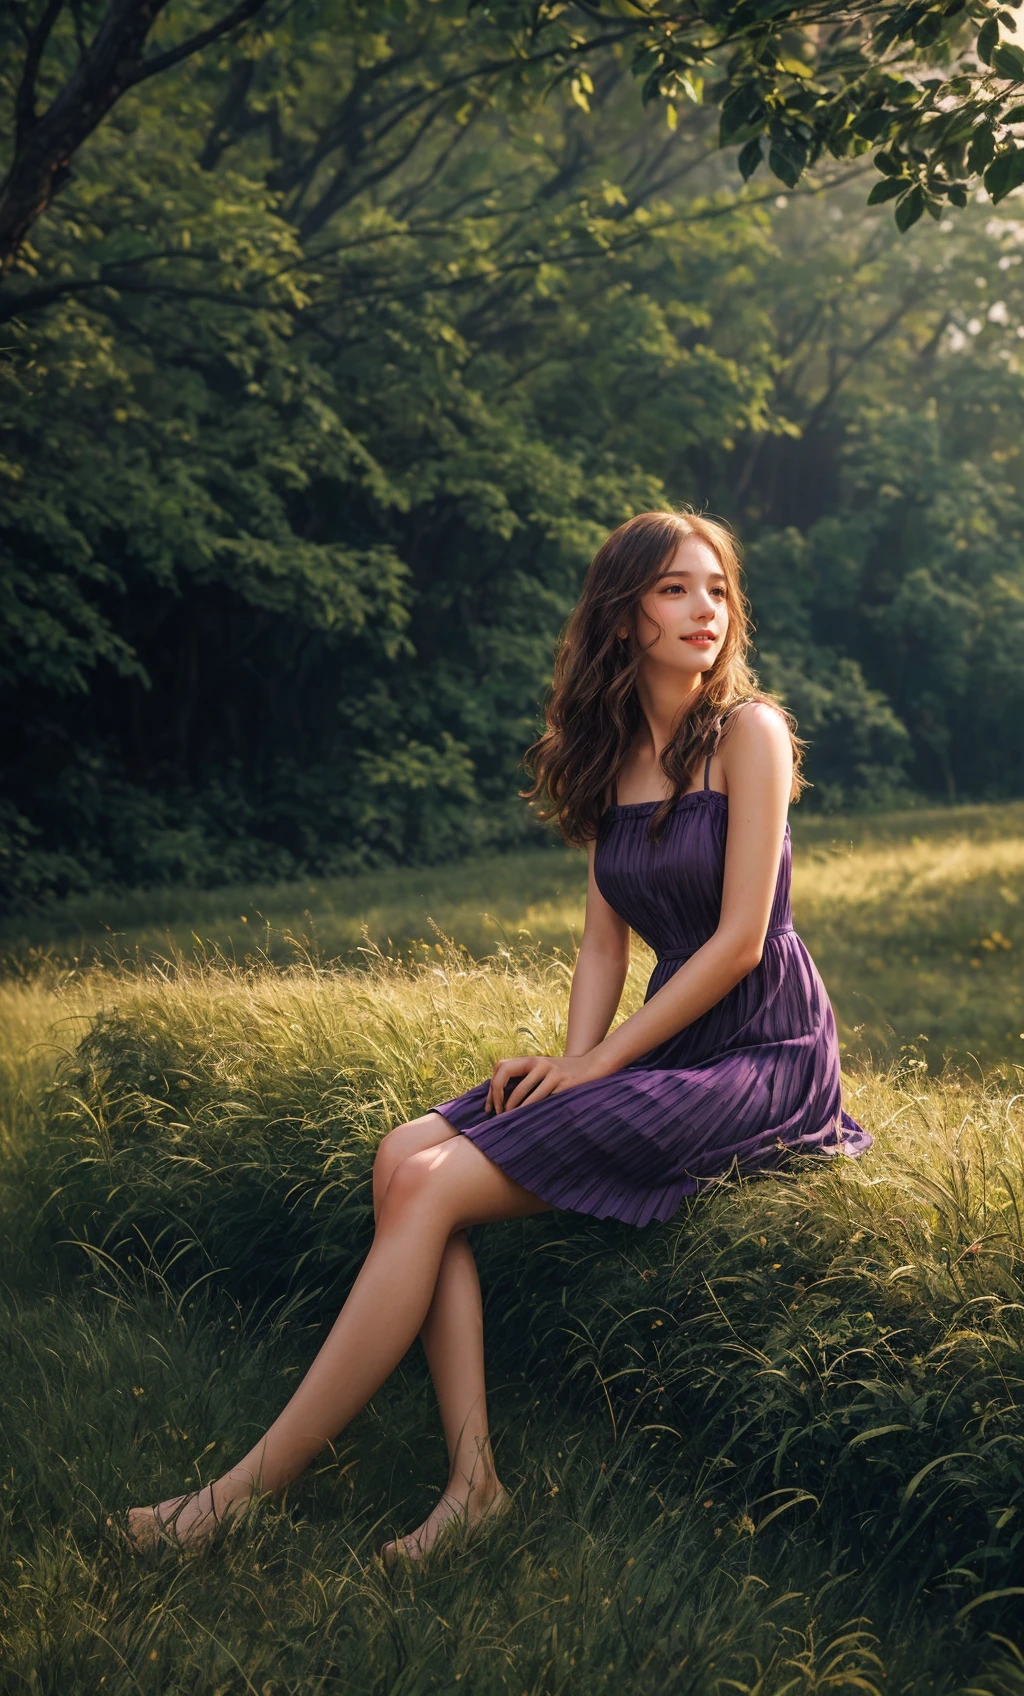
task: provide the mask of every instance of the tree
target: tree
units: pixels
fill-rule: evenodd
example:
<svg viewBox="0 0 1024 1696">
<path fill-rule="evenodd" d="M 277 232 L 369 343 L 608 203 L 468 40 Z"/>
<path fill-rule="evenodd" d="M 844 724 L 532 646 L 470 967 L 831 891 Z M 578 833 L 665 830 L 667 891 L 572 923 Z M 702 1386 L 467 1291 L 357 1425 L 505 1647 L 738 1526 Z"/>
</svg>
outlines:
<svg viewBox="0 0 1024 1696">
<path fill-rule="evenodd" d="M 853 186 L 833 196 L 825 214 L 793 196 L 774 220 L 775 249 L 759 278 L 772 303 L 779 361 L 773 405 L 791 427 L 783 434 L 750 437 L 737 452 L 743 533 L 751 538 L 749 573 L 763 672 L 787 696 L 811 738 L 815 804 L 847 805 L 855 792 L 880 799 L 907 779 L 919 791 L 949 799 L 1017 795 L 1024 778 L 1018 724 L 1024 708 L 1024 241 L 1015 202 L 998 211 L 979 203 L 904 242 L 856 203 Z M 859 711 L 835 715 L 838 701 L 849 700 L 849 665 L 859 670 L 865 694 Z"/>
<path fill-rule="evenodd" d="M 294 15 L 239 47 L 214 48 L 126 94 L 81 152 L 75 175 L 21 248 L 6 280 L 0 384 L 0 750 L 7 772 L 0 841 L 10 899 L 24 903 L 95 883 L 212 882 L 443 858 L 520 839 L 533 828 L 515 794 L 561 627 L 597 538 L 641 507 L 689 499 L 735 518 L 748 547 L 761 667 L 813 733 L 811 804 L 843 807 L 889 800 L 911 781 L 926 793 L 1012 794 L 1024 779 L 999 700 L 1013 700 L 1020 631 L 1021 276 L 1012 209 L 975 204 L 902 242 L 851 182 L 822 194 L 823 170 L 793 190 L 735 180 L 710 106 L 641 105 L 626 40 L 605 47 L 581 100 L 560 84 L 541 102 L 502 67 L 493 18 L 455 4 L 357 6 L 346 4 L 313 24 Z M 999 606 L 998 643 L 964 609 L 973 597 Z"/>
<path fill-rule="evenodd" d="M 853 161 L 873 151 L 882 179 L 871 192 L 871 204 L 894 199 L 897 226 L 907 230 L 926 210 L 938 218 L 945 202 L 961 208 L 979 178 L 994 202 L 1024 181 L 1024 46 L 1015 34 L 1016 0 L 889 0 L 667 0 L 664 4 L 623 8 L 614 0 L 487 0 L 486 9 L 520 47 L 525 65 L 543 50 L 580 99 L 586 97 L 584 66 L 607 51 L 610 42 L 629 41 L 632 69 L 643 81 L 644 101 L 664 100 L 674 112 L 681 103 L 709 103 L 720 109 L 719 143 L 739 146 L 739 169 L 745 181 L 764 163 L 789 188 L 822 157 Z"/>
<path fill-rule="evenodd" d="M 1014 13 L 992 0 L 854 0 L 838 7 L 832 0 L 674 0 L 660 7 L 624 8 L 614 0 L 468 0 L 468 12 L 488 29 L 475 32 L 479 52 L 441 78 L 406 87 L 399 111 L 381 102 L 377 128 L 361 129 L 361 119 L 394 72 L 376 61 L 352 88 L 350 109 L 339 108 L 330 148 L 360 136 L 370 149 L 368 178 L 375 168 L 375 149 L 411 114 L 425 134 L 456 91 L 472 102 L 490 97 L 499 83 L 533 93 L 564 81 L 584 109 L 594 92 L 593 76 L 610 56 L 627 49 L 646 101 L 664 99 L 674 120 L 680 102 L 720 109 L 719 145 L 739 145 L 739 168 L 746 181 L 762 162 L 790 188 L 823 156 L 852 161 L 872 151 L 883 178 L 872 191 L 872 203 L 894 199 L 897 225 L 906 230 L 926 211 L 939 217 L 944 201 L 961 207 L 978 177 L 996 202 L 1024 180 L 1024 149 L 1017 132 L 1024 119 L 1024 47 L 1012 37 Z M 0 191 L 0 274 L 65 182 L 77 152 L 128 90 L 227 38 L 262 10 L 266 0 L 241 0 L 215 22 L 149 54 L 146 45 L 170 0 L 108 0 L 87 36 L 83 22 L 89 11 L 66 0 L 24 0 L 11 11 L 0 41 L 10 57 L 3 94 L 9 106 L 10 159 Z M 227 85 L 222 109 L 208 139 L 208 164 L 246 106 L 251 67 L 242 60 Z M 325 186 L 306 220 L 328 216 L 337 201 Z M 413 5 L 401 11 L 429 34 L 432 20 Z M 462 3 L 444 6 L 443 23 L 467 21 Z M 47 83 L 59 84 L 44 112 L 38 111 L 39 89 Z M 388 8 L 380 7 L 381 23 L 392 24 Z M 405 66 L 426 67 L 422 53 Z"/>
<path fill-rule="evenodd" d="M 128 91 L 178 65 L 234 33 L 261 11 L 267 0 L 240 0 L 213 22 L 149 53 L 150 39 L 168 9 L 170 0 L 109 0 L 105 6 L 75 4 L 73 0 L 13 0 L 0 27 L 0 52 L 7 64 L 3 92 L 9 105 L 9 158 L 0 187 L 0 275 L 7 268 L 36 220 L 46 212 L 68 179 L 77 152 Z"/>
<path fill-rule="evenodd" d="M 612 62 L 597 82 L 592 115 L 561 99 L 538 111 L 446 93 L 429 127 L 415 104 L 426 85 L 447 84 L 477 48 L 434 7 L 382 34 L 267 42 L 230 117 L 223 82 L 208 62 L 180 68 L 175 101 L 139 89 L 114 112 L 10 276 L 0 424 L 8 500 L 0 529 L 9 793 L 35 852 L 19 853 L 23 893 L 102 880 L 200 879 L 453 854 L 475 842 L 509 840 L 529 826 L 513 790 L 559 628 L 600 531 L 664 494 L 642 463 L 652 432 L 678 463 L 689 450 L 711 452 L 763 414 L 762 317 L 715 286 L 763 252 L 763 218 L 735 219 L 713 175 L 682 221 L 664 195 L 705 168 L 706 138 L 640 115 L 628 76 Z M 745 361 L 711 344 L 717 291 Z M 693 412 L 673 411 L 668 397 L 685 383 Z"/>
</svg>

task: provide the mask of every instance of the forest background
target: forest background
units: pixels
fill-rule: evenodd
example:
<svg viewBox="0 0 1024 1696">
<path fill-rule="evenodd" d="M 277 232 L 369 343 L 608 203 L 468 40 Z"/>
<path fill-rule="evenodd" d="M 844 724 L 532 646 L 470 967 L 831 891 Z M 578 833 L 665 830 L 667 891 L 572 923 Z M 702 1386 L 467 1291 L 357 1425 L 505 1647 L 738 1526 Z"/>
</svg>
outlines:
<svg viewBox="0 0 1024 1696">
<path fill-rule="evenodd" d="M 70 179 L 20 243 L 0 296 L 0 681 L 5 789 L 0 805 L 0 881 L 8 913 L 88 889 L 345 873 L 525 844 L 544 835 L 518 798 L 521 753 L 536 732 L 555 643 L 597 542 L 635 510 L 686 501 L 732 520 L 744 542 L 761 680 L 792 706 L 811 745 L 807 807 L 835 811 L 931 800 L 1002 799 L 1024 793 L 1024 483 L 1024 222 L 1014 193 L 996 203 L 975 176 L 964 208 L 945 205 L 901 234 L 886 208 L 864 205 L 876 177 L 870 157 L 833 160 L 813 177 L 738 176 L 716 109 L 691 77 L 687 97 L 644 102 L 629 41 L 537 85 L 505 76 L 491 7 L 398 0 L 263 11 L 249 27 L 125 94 L 76 155 Z M 47 46 L 74 62 L 70 12 Z"/>
</svg>

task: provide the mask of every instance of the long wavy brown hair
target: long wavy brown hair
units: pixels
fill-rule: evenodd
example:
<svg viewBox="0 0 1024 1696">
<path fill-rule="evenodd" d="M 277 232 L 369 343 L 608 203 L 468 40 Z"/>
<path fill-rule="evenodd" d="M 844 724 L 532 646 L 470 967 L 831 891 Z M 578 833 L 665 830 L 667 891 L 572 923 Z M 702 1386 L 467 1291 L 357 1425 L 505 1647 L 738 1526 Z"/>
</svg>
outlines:
<svg viewBox="0 0 1024 1696">
<path fill-rule="evenodd" d="M 739 703 L 752 700 L 768 702 L 784 713 L 794 749 L 794 800 L 804 785 L 799 772 L 802 750 L 792 717 L 774 698 L 762 692 L 748 662 L 752 632 L 749 605 L 743 591 L 738 546 L 728 525 L 685 510 L 641 513 L 617 528 L 599 549 L 586 574 L 581 595 L 563 631 L 556 654 L 551 694 L 545 710 L 546 729 L 523 757 L 533 786 L 520 792 L 542 819 L 557 818 L 564 839 L 576 847 L 595 837 L 608 792 L 622 768 L 643 721 L 636 685 L 646 645 L 638 629 L 642 597 L 655 585 L 682 540 L 696 536 L 716 553 L 726 581 L 729 622 L 723 645 L 660 760 L 672 791 L 651 817 L 651 836 L 658 837 L 678 797 L 691 787 L 701 761 L 717 747 L 723 716 Z"/>
</svg>

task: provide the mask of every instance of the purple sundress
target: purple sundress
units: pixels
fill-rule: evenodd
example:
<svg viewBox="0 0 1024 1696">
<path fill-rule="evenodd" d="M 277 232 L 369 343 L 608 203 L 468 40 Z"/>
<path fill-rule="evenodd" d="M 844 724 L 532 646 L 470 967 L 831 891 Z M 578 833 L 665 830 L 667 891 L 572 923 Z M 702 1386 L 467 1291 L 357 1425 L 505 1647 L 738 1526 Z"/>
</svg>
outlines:
<svg viewBox="0 0 1024 1696">
<path fill-rule="evenodd" d="M 433 1109 L 474 1142 L 504 1173 L 549 1205 L 637 1225 L 669 1219 L 684 1199 L 734 1167 L 745 1172 L 779 1165 L 790 1152 L 860 1155 L 873 1138 L 842 1109 L 838 1044 L 833 1010 L 812 958 L 791 925 L 791 837 L 787 822 L 773 904 L 761 962 L 706 1013 L 618 1071 L 502 1113 L 483 1113 L 489 1079 Z M 728 808 L 726 794 L 708 787 L 710 755 L 705 763 L 704 788 L 679 796 L 658 844 L 648 841 L 647 825 L 659 802 L 608 805 L 601 817 L 595 859 L 595 879 L 602 895 L 659 956 L 644 994 L 647 1001 L 715 931 L 720 914 Z"/>
</svg>

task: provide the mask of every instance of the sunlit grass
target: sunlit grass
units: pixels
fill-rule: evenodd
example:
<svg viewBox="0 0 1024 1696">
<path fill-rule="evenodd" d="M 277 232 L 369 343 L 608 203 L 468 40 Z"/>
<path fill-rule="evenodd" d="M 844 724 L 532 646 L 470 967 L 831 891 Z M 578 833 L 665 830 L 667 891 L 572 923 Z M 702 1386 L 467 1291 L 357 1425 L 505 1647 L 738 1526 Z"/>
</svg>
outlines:
<svg viewBox="0 0 1024 1696">
<path fill-rule="evenodd" d="M 218 950 L 239 959 L 254 949 L 264 949 L 281 962 L 295 957 L 296 948 L 312 951 L 319 959 L 352 958 L 366 939 L 381 948 L 400 949 L 434 937 L 435 925 L 478 954 L 519 936 L 525 928 L 547 944 L 567 944 L 580 927 L 586 875 L 581 855 L 556 845 L 510 854 L 485 854 L 453 865 L 408 868 L 269 886 L 238 886 L 209 890 L 172 888 L 70 899 L 46 915 L 8 921 L 0 932 L 0 946 L 17 959 L 51 950 L 65 959 L 116 959 L 125 955 Z"/>
<path fill-rule="evenodd" d="M 1024 806 L 1014 805 L 880 819 L 858 836 L 837 835 L 827 842 L 822 828 L 795 835 L 794 909 L 797 925 L 816 958 L 836 1007 L 844 1043 L 855 1053 L 868 1050 L 878 1058 L 914 1042 L 935 1072 L 950 1055 L 962 1066 L 972 1054 L 983 1062 L 1024 1058 Z"/>
<path fill-rule="evenodd" d="M 372 1563 L 378 1542 L 419 1519 L 442 1479 L 443 1445 L 418 1353 L 290 1494 L 206 1559 L 137 1564 L 105 1523 L 109 1512 L 209 1476 L 251 1443 L 307 1364 L 369 1241 L 369 1173 L 378 1138 L 394 1123 L 478 1080 L 501 1053 L 561 1044 L 577 897 L 519 856 L 511 885 L 532 892 L 529 924 L 508 905 L 508 941 L 481 957 L 431 933 L 410 960 L 388 959 L 366 944 L 353 964 L 236 967 L 214 957 L 82 967 L 51 959 L 0 987 L 0 1690 L 85 1692 L 369 1692 L 587 1696 L 590 1691 L 766 1696 L 823 1691 L 1023 1696 L 1018 1590 L 1024 1586 L 1024 1076 L 993 1040 L 998 1065 L 927 1075 L 921 1057 L 936 1041 L 875 1064 L 865 1044 L 896 1007 L 929 1008 L 964 1051 L 994 1006 L 1004 1032 L 1022 940 L 1011 895 L 1020 891 L 1019 809 L 919 816 L 905 838 L 879 820 L 852 847 L 833 825 L 811 820 L 798 843 L 797 913 L 858 1049 L 846 1078 L 847 1104 L 877 1139 L 861 1162 L 809 1163 L 764 1180 L 733 1181 L 642 1233 L 564 1213 L 474 1233 L 487 1302 L 489 1366 L 498 1453 L 516 1510 L 486 1541 L 392 1580 Z M 622 1013 L 640 1001 L 651 956 L 636 948 Z M 945 954 L 964 953 L 964 995 L 943 977 Z M 883 1012 L 855 1037 L 867 983 Z"/>
<path fill-rule="evenodd" d="M 880 1065 L 913 1044 L 936 1073 L 951 1056 L 959 1065 L 1024 1059 L 1024 803 L 1010 803 L 833 819 L 793 810 L 795 918 L 832 994 L 845 1051 L 851 1058 Z M 297 885 L 206 891 L 162 890 L 71 902 L 46 919 L 11 922 L 0 938 L 10 970 L 35 972 L 41 958 L 71 962 L 211 957 L 361 962 L 366 945 L 420 960 L 452 936 L 477 958 L 524 943 L 571 955 L 583 931 L 586 868 L 583 856 L 554 846 L 506 856 L 484 856 L 457 866 L 411 869 Z M 650 961 L 641 944 L 636 945 L 641 967 Z"/>
</svg>

